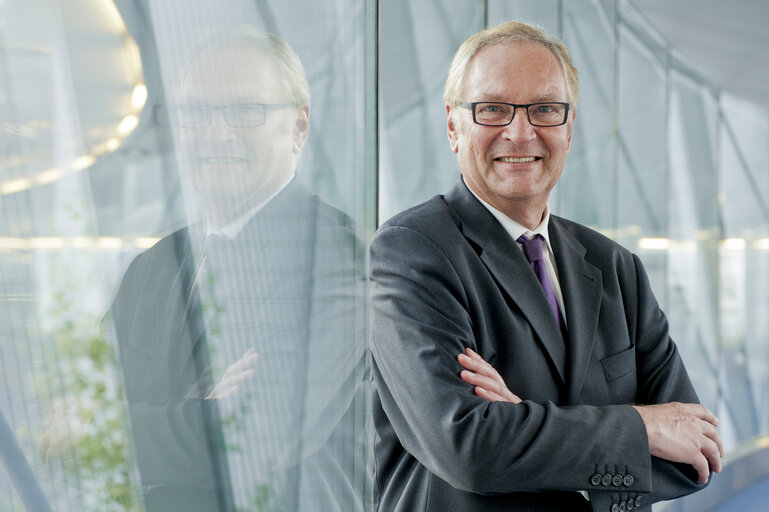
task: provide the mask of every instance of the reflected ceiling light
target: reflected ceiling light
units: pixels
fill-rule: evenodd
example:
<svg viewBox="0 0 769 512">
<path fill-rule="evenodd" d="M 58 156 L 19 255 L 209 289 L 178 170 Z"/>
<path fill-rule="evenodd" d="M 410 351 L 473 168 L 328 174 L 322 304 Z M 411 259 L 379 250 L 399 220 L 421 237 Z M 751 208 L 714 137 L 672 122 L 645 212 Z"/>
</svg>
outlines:
<svg viewBox="0 0 769 512">
<path fill-rule="evenodd" d="M 769 250 L 769 238 L 763 238 L 755 241 L 753 245 L 755 249 L 762 250 Z"/>
<path fill-rule="evenodd" d="M 27 239 L 8 237 L 0 237 L 0 249 L 5 249 L 22 250 L 28 248 L 29 245 Z"/>
<path fill-rule="evenodd" d="M 731 250 L 744 250 L 746 247 L 746 243 L 745 239 L 739 238 L 730 238 L 722 240 L 721 244 L 724 249 Z"/>
<path fill-rule="evenodd" d="M 55 181 L 59 179 L 63 176 L 64 172 L 61 168 L 54 168 L 40 172 L 34 180 L 37 185 L 43 185 Z"/>
<path fill-rule="evenodd" d="M 756 441 L 756 445 L 761 448 L 769 448 L 769 436 L 761 436 L 763 437 L 759 437 Z"/>
<path fill-rule="evenodd" d="M 139 248 L 147 249 L 151 247 L 157 243 L 161 239 L 158 237 L 138 237 L 134 239 L 133 245 Z"/>
<path fill-rule="evenodd" d="M 667 238 L 642 238 L 638 240 L 638 245 L 639 249 L 648 250 L 665 250 L 669 249 L 670 245 L 670 240 Z"/>
<path fill-rule="evenodd" d="M 678 241 L 671 241 L 670 246 L 671 251 L 674 251 L 680 253 L 693 253 L 697 251 L 697 242 L 693 240 L 682 240 Z"/>
<path fill-rule="evenodd" d="M 102 0 L 101 3 L 105 10 L 113 26 L 115 32 L 119 34 L 125 34 L 127 31 L 125 23 L 116 6 L 113 0 Z"/>
<path fill-rule="evenodd" d="M 141 249 L 148 249 L 160 241 L 161 237 L 136 237 L 130 241 L 119 237 L 105 237 L 75 236 L 70 238 L 60 237 L 33 237 L 29 238 L 11 237 L 0 237 L 0 250 L 24 250 L 33 249 L 54 250 L 68 247 L 80 249 L 120 250 L 127 246 L 132 246 Z"/>
<path fill-rule="evenodd" d="M 88 248 L 94 246 L 94 239 L 91 237 L 81 236 L 77 236 L 69 239 L 69 245 L 76 248 Z"/>
<path fill-rule="evenodd" d="M 114 151 L 119 148 L 121 142 L 120 139 L 114 137 L 109 139 L 105 142 L 105 148 L 110 152 Z"/>
<path fill-rule="evenodd" d="M 33 178 L 21 178 L 0 182 L 0 195 L 12 194 L 26 190 L 37 185 L 44 185 L 60 179 L 70 171 L 81 171 L 93 165 L 98 156 L 117 150 L 122 145 L 122 140 L 135 130 L 139 123 L 139 114 L 146 104 L 148 97 L 148 89 L 144 83 L 141 53 L 138 45 L 127 29 L 125 22 L 114 0 L 89 0 L 89 10 L 96 14 L 100 22 L 100 35 L 111 37 L 115 41 L 102 48 L 112 51 L 115 62 L 121 62 L 121 71 L 114 77 L 114 82 L 120 81 L 119 87 L 114 99 L 116 105 L 125 105 L 125 86 L 131 86 L 129 107 L 115 115 L 123 116 L 117 126 L 116 132 L 105 140 L 85 149 L 86 153 L 68 165 L 63 165 L 59 162 L 54 162 L 58 167 L 35 173 L 34 169 L 25 173 Z M 7 122 L 0 124 L 0 131 L 20 137 L 34 137 L 40 130 L 51 127 L 51 119 L 39 119 L 22 126 L 18 126 Z M 53 55 L 51 47 L 14 45 L 13 49 L 20 49 L 48 55 Z M 29 163 L 30 157 L 4 158 L 3 165 L 11 167 L 19 167 Z M 9 48 L 4 43 L 0 48 Z M 114 123 L 114 119 L 105 123 Z"/>
<path fill-rule="evenodd" d="M 82 155 L 74 160 L 71 165 L 72 169 L 77 171 L 82 170 L 91 166 L 94 162 L 96 158 L 92 155 Z"/>
<path fill-rule="evenodd" d="M 29 239 L 29 247 L 35 249 L 56 249 L 64 247 L 64 239 L 60 237 L 33 237 Z"/>
<path fill-rule="evenodd" d="M 31 180 L 24 178 L 6 181 L 6 182 L 0 183 L 0 194 L 4 195 L 8 194 L 12 194 L 21 191 L 26 190 L 30 188 L 32 184 Z"/>
<path fill-rule="evenodd" d="M 108 249 L 120 249 L 123 245 L 123 239 L 116 237 L 101 237 L 97 239 L 96 244 L 99 248 Z"/>
<path fill-rule="evenodd" d="M 144 105 L 146 101 L 148 96 L 148 92 L 147 87 L 142 83 L 138 83 L 133 89 L 131 97 L 131 101 L 132 105 L 136 110 L 140 110 Z"/>
<path fill-rule="evenodd" d="M 138 117 L 132 114 L 125 116 L 119 124 L 117 129 L 119 134 L 123 136 L 126 136 L 134 130 L 138 125 Z"/>
</svg>

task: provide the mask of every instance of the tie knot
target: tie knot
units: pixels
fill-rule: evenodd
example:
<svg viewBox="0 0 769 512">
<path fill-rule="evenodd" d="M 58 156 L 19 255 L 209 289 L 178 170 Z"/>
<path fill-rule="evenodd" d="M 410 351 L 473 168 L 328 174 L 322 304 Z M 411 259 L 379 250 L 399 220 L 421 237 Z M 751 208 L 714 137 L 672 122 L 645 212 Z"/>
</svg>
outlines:
<svg viewBox="0 0 769 512">
<path fill-rule="evenodd" d="M 527 259 L 530 263 L 543 260 L 543 246 L 542 248 L 543 238 L 541 235 L 538 234 L 531 239 L 529 239 L 526 235 L 522 235 L 516 240 L 522 244 L 524 253 Z"/>
</svg>

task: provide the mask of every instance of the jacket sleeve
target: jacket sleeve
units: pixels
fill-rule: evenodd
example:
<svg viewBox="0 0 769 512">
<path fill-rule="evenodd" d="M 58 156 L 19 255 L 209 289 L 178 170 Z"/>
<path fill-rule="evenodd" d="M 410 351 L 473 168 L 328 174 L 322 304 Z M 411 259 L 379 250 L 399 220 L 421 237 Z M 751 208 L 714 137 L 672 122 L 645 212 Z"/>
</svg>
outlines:
<svg viewBox="0 0 769 512">
<path fill-rule="evenodd" d="M 520 491 L 588 490 L 596 467 L 618 467 L 634 477 L 631 487 L 619 485 L 625 492 L 650 493 L 652 489 L 652 466 L 643 421 L 630 405 L 593 406 L 587 405 L 564 407 L 551 402 L 491 403 L 476 396 L 471 386 L 461 380 L 457 355 L 467 347 L 476 348 L 473 320 L 468 311 L 468 299 L 460 271 L 446 254 L 424 234 L 406 227 L 392 226 L 381 229 L 371 244 L 372 292 L 372 347 L 374 379 L 385 412 L 402 446 L 431 472 L 458 489 L 480 494 L 496 494 Z"/>
</svg>

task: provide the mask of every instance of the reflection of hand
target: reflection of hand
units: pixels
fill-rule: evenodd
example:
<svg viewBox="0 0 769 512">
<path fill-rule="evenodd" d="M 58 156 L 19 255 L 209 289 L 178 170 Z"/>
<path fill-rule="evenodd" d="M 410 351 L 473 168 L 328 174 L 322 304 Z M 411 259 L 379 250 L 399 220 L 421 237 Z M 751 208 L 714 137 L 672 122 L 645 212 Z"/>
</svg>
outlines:
<svg viewBox="0 0 769 512">
<path fill-rule="evenodd" d="M 46 412 L 41 424 L 38 442 L 38 451 L 42 459 L 46 461 L 53 457 L 64 455 L 75 448 L 85 432 L 83 418 L 91 415 L 96 407 L 92 400 L 56 397 Z"/>
<path fill-rule="evenodd" d="M 220 379 L 210 392 L 205 397 L 205 399 L 219 399 L 228 396 L 236 391 L 241 383 L 255 374 L 253 367 L 260 356 L 254 348 L 250 348 L 240 359 L 228 367 Z"/>
<path fill-rule="evenodd" d="M 460 364 L 465 368 L 460 375 L 463 380 L 474 386 L 475 394 L 492 402 L 499 401 L 516 403 L 520 403 L 521 399 L 509 390 L 504 381 L 497 371 L 479 355 L 468 347 L 465 354 L 459 354 L 457 358 Z"/>
<path fill-rule="evenodd" d="M 721 472 L 721 458 L 725 454 L 717 428 L 718 420 L 705 406 L 698 404 L 686 404 L 674 402 L 665 404 L 642 406 L 632 406 L 639 412 L 646 428 L 651 455 L 675 462 L 691 464 L 697 472 L 700 483 L 707 483 L 710 469 L 716 472 Z"/>
</svg>

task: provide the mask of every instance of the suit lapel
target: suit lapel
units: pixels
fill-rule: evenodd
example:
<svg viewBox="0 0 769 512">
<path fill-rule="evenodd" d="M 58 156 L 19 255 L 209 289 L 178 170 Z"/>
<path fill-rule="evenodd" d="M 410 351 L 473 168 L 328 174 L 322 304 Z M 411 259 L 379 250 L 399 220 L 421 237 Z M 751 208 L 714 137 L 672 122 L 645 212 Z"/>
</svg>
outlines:
<svg viewBox="0 0 769 512">
<path fill-rule="evenodd" d="M 554 367 L 561 380 L 562 385 L 566 386 L 566 358 L 565 341 L 552 314 L 544 292 L 521 250 L 495 218 L 469 191 L 463 181 L 459 182 L 445 198 L 447 203 L 459 218 L 461 231 L 478 249 L 479 257 L 502 288 L 522 312 L 537 335 L 537 340 Z"/>
<path fill-rule="evenodd" d="M 564 227 L 560 218 L 550 215 L 549 232 L 558 271 L 559 281 L 565 305 L 569 343 L 569 382 L 568 403 L 576 403 L 585 378 L 589 361 L 591 356 L 603 290 L 600 270 L 585 260 L 586 249 Z"/>
</svg>

